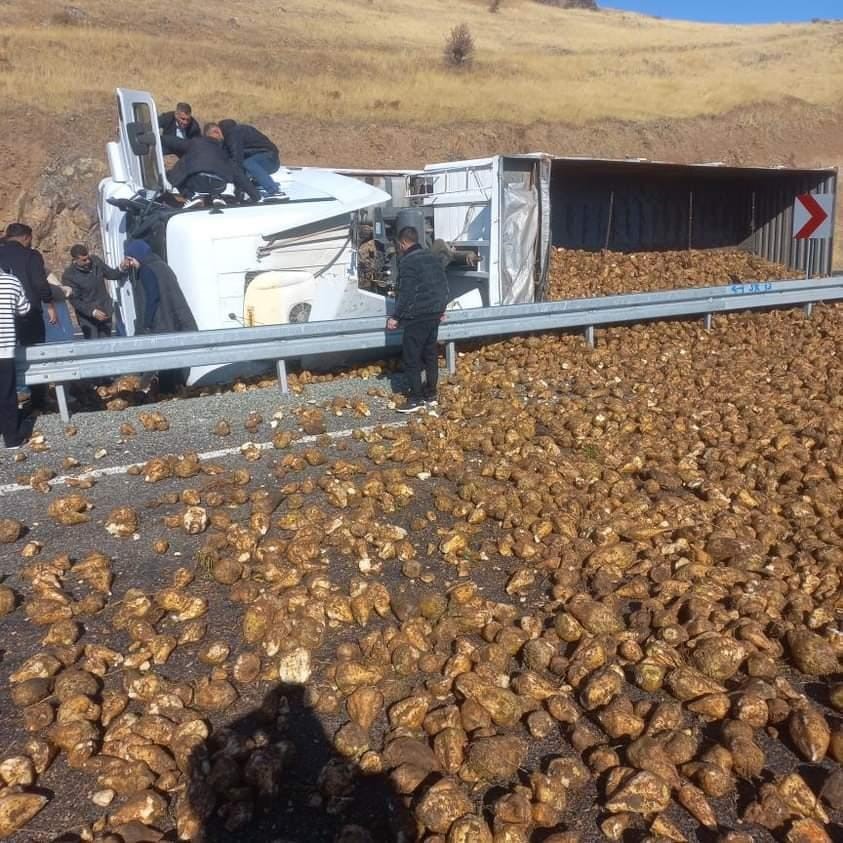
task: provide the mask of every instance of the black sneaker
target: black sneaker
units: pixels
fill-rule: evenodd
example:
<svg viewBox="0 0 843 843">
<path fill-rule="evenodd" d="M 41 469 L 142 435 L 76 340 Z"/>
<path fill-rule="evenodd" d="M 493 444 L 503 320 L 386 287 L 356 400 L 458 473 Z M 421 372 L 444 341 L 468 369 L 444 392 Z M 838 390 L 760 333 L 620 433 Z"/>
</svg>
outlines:
<svg viewBox="0 0 843 843">
<path fill-rule="evenodd" d="M 4 449 L 7 451 L 17 450 L 21 448 L 25 445 L 27 440 L 22 437 L 18 437 L 11 439 L 5 439 L 4 444 Z"/>
<path fill-rule="evenodd" d="M 410 398 L 403 406 L 397 408 L 397 412 L 405 414 L 420 412 L 426 408 L 426 403 L 422 400 L 414 399 Z"/>
<path fill-rule="evenodd" d="M 427 405 L 431 407 L 438 407 L 438 401 L 436 393 L 425 393 L 424 400 Z"/>
</svg>

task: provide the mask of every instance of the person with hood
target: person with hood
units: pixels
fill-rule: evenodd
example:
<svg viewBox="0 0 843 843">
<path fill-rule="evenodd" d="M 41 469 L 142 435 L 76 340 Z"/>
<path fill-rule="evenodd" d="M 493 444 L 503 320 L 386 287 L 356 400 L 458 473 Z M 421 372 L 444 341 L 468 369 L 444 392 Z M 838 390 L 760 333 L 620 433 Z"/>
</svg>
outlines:
<svg viewBox="0 0 843 843">
<path fill-rule="evenodd" d="M 251 125 L 237 122 L 231 119 L 226 119 L 219 122 L 219 137 L 224 139 L 225 145 L 234 163 L 245 169 L 266 196 L 275 196 L 281 192 L 279 186 L 270 176 L 280 168 L 279 149 L 267 136 Z"/>
<path fill-rule="evenodd" d="M 125 243 L 123 269 L 136 271 L 141 287 L 139 312 L 143 314 L 142 325 L 136 325 L 136 333 L 160 333 L 196 331 L 198 328 L 175 274 L 165 261 L 144 240 L 130 240 Z M 176 369 L 158 373 L 158 387 L 162 392 L 173 393 L 185 382 L 186 369 Z"/>
<path fill-rule="evenodd" d="M 178 282 L 176 275 L 164 260 L 154 252 L 148 243 L 142 240 L 128 240 L 124 248 L 124 261 L 122 266 L 123 270 L 134 269 L 141 284 L 143 304 L 141 324 L 136 327 L 136 333 L 159 333 L 197 331 L 197 325 Z"/>
<path fill-rule="evenodd" d="M 83 244 L 75 244 L 70 248 L 71 263 L 64 271 L 61 282 L 71 289 L 72 303 L 85 339 L 111 337 L 112 329 L 113 304 L 105 280 L 120 280 L 124 274 L 121 270 L 109 268 L 99 257 L 90 254 L 88 248 Z"/>
<path fill-rule="evenodd" d="M 437 405 L 438 359 L 438 329 L 450 297 L 448 279 L 440 259 L 429 249 L 423 248 L 419 243 L 419 232 L 412 225 L 400 229 L 398 240 L 400 254 L 397 297 L 394 311 L 387 321 L 387 330 L 403 328 L 402 351 L 405 374 L 409 382 L 409 391 L 406 404 L 397 410 L 402 413 L 418 412 Z M 422 367 L 426 374 L 426 384 L 422 384 Z"/>
<path fill-rule="evenodd" d="M 176 105 L 175 110 L 163 113 L 158 117 L 158 124 L 161 135 L 162 149 L 165 154 L 172 154 L 180 157 L 185 153 L 188 141 L 201 136 L 202 132 L 199 123 L 192 115 L 192 109 L 189 103 L 181 102 Z"/>
<path fill-rule="evenodd" d="M 183 194 L 189 197 L 197 193 L 207 194 L 214 191 L 216 183 L 233 184 L 239 195 L 247 194 L 252 201 L 258 202 L 261 195 L 249 179 L 241 166 L 232 161 L 223 143 L 222 135 L 217 124 L 210 123 L 205 126 L 205 136 L 194 138 L 187 142 L 184 153 L 167 175 L 170 182 Z"/>
</svg>

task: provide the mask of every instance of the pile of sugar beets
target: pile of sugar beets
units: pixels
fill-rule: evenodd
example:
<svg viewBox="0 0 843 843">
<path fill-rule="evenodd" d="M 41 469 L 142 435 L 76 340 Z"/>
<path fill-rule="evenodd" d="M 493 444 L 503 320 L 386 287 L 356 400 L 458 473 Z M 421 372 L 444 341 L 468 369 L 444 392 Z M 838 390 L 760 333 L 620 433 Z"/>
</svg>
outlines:
<svg viewBox="0 0 843 843">
<path fill-rule="evenodd" d="M 322 433 L 330 407 L 302 406 L 295 430 L 271 431 L 259 416 L 249 416 L 243 439 L 275 438 L 269 451 L 246 445 L 240 458 L 207 464 L 191 454 L 167 454 L 166 418 L 151 419 L 163 453 L 136 472 L 132 500 L 97 502 L 94 489 L 43 486 L 44 520 L 62 525 L 52 546 L 12 517 L 0 522 L 6 582 L 0 585 L 0 632 L 38 626 L 29 651 L 5 652 L 0 670 L 9 743 L 0 763 L 0 837 L 28 840 L 27 823 L 67 841 L 248 840 L 426 841 L 430 843 L 565 843 L 604 840 L 821 843 L 843 838 L 843 637 L 840 632 L 843 551 L 843 310 L 819 305 L 809 320 L 798 310 L 720 316 L 712 333 L 695 320 L 600 330 L 595 351 L 573 336 L 516 337 L 467 352 L 442 389 L 439 413 L 356 434 L 349 442 L 297 441 L 297 435 Z M 142 586 L 118 566 L 108 548 L 136 537 L 155 561 L 155 577 Z M 64 786 L 72 780 L 82 796 L 57 819 Z"/>
</svg>

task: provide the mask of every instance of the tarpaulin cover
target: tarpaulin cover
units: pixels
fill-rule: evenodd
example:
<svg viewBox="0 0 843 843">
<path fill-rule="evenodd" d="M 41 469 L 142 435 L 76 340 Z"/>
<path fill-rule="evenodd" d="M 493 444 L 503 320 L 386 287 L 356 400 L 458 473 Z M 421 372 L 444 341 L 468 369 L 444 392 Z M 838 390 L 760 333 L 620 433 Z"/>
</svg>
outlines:
<svg viewBox="0 0 843 843">
<path fill-rule="evenodd" d="M 531 183 L 531 174 L 527 172 L 506 172 L 503 177 L 501 276 L 501 303 L 505 305 L 531 302 L 534 298 L 535 251 L 538 233 L 538 195 Z"/>
</svg>

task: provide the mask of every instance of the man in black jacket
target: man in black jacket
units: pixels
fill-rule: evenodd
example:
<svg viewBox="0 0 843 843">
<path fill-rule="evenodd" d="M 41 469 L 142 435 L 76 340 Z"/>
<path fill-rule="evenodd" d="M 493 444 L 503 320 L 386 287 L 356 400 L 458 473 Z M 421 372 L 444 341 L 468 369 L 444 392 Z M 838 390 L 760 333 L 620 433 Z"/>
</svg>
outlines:
<svg viewBox="0 0 843 843">
<path fill-rule="evenodd" d="M 71 288 L 72 302 L 85 339 L 107 338 L 112 334 L 113 303 L 106 284 L 106 279 L 117 280 L 123 277 L 124 273 L 119 270 L 108 267 L 99 257 L 90 255 L 86 245 L 76 244 L 70 248 L 71 263 L 62 274 L 62 283 Z"/>
<path fill-rule="evenodd" d="M 161 134 L 162 149 L 165 154 L 173 154 L 180 157 L 185 153 L 188 141 L 201 136 L 202 132 L 199 124 L 193 116 L 190 104 L 183 102 L 179 102 L 174 111 L 166 112 L 158 116 L 158 123 Z"/>
<path fill-rule="evenodd" d="M 125 244 L 123 268 L 137 271 L 141 286 L 140 306 L 144 314 L 143 323 L 137 326 L 139 333 L 161 333 L 197 331 L 198 327 L 175 274 L 166 262 L 144 240 L 131 240 Z M 184 383 L 187 369 L 175 369 L 158 373 L 158 388 L 165 393 L 173 393 Z M 154 302 L 149 302 L 148 295 L 156 296 Z"/>
<path fill-rule="evenodd" d="M 431 251 L 420 246 L 418 230 L 408 225 L 399 232 L 399 248 L 401 255 L 399 266 L 398 293 L 394 312 L 387 322 L 388 330 L 403 328 L 402 350 L 405 375 L 409 382 L 408 401 L 398 411 L 404 413 L 417 412 L 424 409 L 426 404 L 432 406 L 437 404 L 436 391 L 438 376 L 438 328 L 449 300 L 449 289 L 447 277 L 440 260 Z M 422 386 L 422 364 L 426 373 L 426 385 Z"/>
<path fill-rule="evenodd" d="M 0 244 L 0 270 L 4 270 L 18 278 L 31 305 L 30 311 L 26 315 L 18 317 L 16 327 L 18 343 L 24 347 L 46 342 L 46 333 L 42 308 L 46 309 L 48 322 L 52 325 L 58 324 L 58 316 L 53 300 L 52 290 L 48 281 L 43 257 L 39 251 L 32 248 L 32 227 L 16 221 L 7 226 L 4 239 Z M 47 385 L 32 385 L 30 391 L 32 409 L 46 409 Z"/>
<path fill-rule="evenodd" d="M 133 269 L 138 272 L 145 298 L 154 290 L 155 306 L 144 310 L 146 315 L 140 333 L 161 333 L 194 331 L 198 330 L 197 325 L 174 272 L 164 260 L 154 252 L 147 242 L 142 240 L 129 240 L 124 247 L 124 270 Z"/>
<path fill-rule="evenodd" d="M 270 176 L 280 168 L 280 160 L 278 148 L 269 138 L 253 126 L 227 119 L 220 121 L 218 128 L 219 134 L 215 135 L 224 140 L 226 148 L 235 164 L 243 168 L 258 185 L 265 195 L 274 196 L 280 192 L 279 186 Z"/>
<path fill-rule="evenodd" d="M 219 132 L 217 124 L 210 123 L 205 126 L 206 136 L 195 138 L 187 142 L 184 154 L 167 175 L 169 181 L 183 193 L 188 194 L 214 192 L 214 180 L 226 183 L 232 183 L 239 194 L 246 194 L 254 201 L 259 201 L 260 195 L 243 170 L 230 157 L 220 137 L 216 137 L 214 129 Z"/>
</svg>

